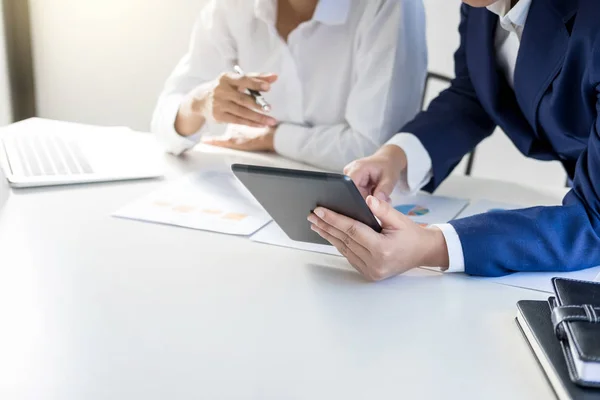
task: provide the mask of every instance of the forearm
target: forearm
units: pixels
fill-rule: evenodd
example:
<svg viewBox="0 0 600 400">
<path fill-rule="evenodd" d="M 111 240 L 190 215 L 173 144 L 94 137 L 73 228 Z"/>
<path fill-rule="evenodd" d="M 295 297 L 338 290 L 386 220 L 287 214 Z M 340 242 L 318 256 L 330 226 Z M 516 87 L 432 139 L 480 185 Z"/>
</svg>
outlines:
<svg viewBox="0 0 600 400">
<path fill-rule="evenodd" d="M 187 137 L 193 135 L 202 129 L 206 122 L 206 118 L 204 116 L 202 111 L 205 106 L 206 98 L 196 98 L 192 95 L 186 95 L 183 99 L 176 116 L 174 126 L 177 133 L 182 136 Z"/>
<path fill-rule="evenodd" d="M 200 138 L 200 134 L 207 124 L 204 111 L 208 95 L 213 84 L 209 81 L 193 89 L 186 89 L 191 83 L 166 91 L 160 98 L 153 117 L 152 130 L 163 144 L 167 152 L 178 155 L 195 146 Z"/>
<path fill-rule="evenodd" d="M 183 136 L 175 129 L 175 122 L 178 116 L 183 100 L 184 95 L 175 93 L 164 95 L 160 98 L 152 119 L 151 130 L 162 144 L 166 151 L 174 155 L 178 155 L 190 149 L 196 145 L 200 139 L 200 135 Z"/>
<path fill-rule="evenodd" d="M 574 193 L 569 193 L 563 206 L 541 207 L 510 211 L 497 211 L 451 222 L 460 237 L 464 254 L 465 272 L 472 275 L 487 276 L 499 276 L 519 271 L 536 272 L 567 272 L 600 265 L 600 238 L 594 227 L 598 225 L 593 212 L 588 213 L 585 207 Z"/>
</svg>

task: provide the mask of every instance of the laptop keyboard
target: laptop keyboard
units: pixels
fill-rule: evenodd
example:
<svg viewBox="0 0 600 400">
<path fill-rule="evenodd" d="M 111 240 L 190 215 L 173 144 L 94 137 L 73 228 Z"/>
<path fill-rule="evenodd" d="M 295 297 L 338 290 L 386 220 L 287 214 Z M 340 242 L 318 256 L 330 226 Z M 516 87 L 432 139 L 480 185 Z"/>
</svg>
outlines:
<svg viewBox="0 0 600 400">
<path fill-rule="evenodd" d="M 24 175 L 30 177 L 61 175 L 81 175 L 90 174 L 94 172 L 77 142 L 54 135 L 17 135 L 3 140 L 13 174 L 19 171 Z"/>
</svg>

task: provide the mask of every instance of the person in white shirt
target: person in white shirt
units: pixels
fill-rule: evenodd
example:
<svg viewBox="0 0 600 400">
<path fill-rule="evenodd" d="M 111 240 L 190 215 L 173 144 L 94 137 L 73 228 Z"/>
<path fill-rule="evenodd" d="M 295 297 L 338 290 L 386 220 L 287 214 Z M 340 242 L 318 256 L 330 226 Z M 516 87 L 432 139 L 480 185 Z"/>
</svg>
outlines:
<svg viewBox="0 0 600 400">
<path fill-rule="evenodd" d="M 361 190 L 373 212 L 381 220 L 384 231 L 379 235 L 362 224 L 319 207 L 309 217 L 312 228 L 338 248 L 358 270 L 372 280 L 384 279 L 418 266 L 440 267 L 445 271 L 484 276 L 498 276 L 521 271 L 541 271 L 562 272 L 600 265 L 600 75 L 600 2 L 583 0 L 463 0 L 460 28 L 461 44 L 455 55 L 456 76 L 449 89 L 443 92 L 421 113 L 375 154 L 350 164 L 345 170 Z M 397 183 L 406 193 L 423 189 L 432 191 L 445 179 L 464 156 L 496 129 L 500 125 L 522 154 L 538 159 L 560 161 L 574 185 L 560 206 L 491 212 L 423 229 L 385 202 Z"/>
<path fill-rule="evenodd" d="M 196 24 L 189 50 L 170 77 L 159 99 L 152 121 L 152 130 L 161 140 L 169 152 L 178 155 L 200 142 L 242 150 L 275 152 L 289 158 L 326 169 L 341 171 L 351 160 L 371 154 L 419 111 L 426 74 L 427 62 L 423 0 L 211 0 L 203 10 Z M 270 112 L 264 112 L 246 92 L 247 88 L 260 91 L 272 108 Z M 233 70 L 234 64 L 253 74 L 238 76 Z M 228 124 L 225 134 L 216 136 L 220 124 Z"/>
</svg>

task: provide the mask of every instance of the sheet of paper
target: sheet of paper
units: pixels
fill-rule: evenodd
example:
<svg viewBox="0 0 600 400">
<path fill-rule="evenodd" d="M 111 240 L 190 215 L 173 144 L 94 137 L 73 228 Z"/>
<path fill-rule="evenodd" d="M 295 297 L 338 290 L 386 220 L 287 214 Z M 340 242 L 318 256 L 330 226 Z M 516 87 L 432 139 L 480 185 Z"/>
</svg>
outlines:
<svg viewBox="0 0 600 400">
<path fill-rule="evenodd" d="M 392 194 L 392 203 L 395 209 L 408 216 L 417 223 L 424 224 L 430 224 L 445 223 L 455 218 L 468 204 L 468 200 L 422 194 L 411 196 L 403 196 Z"/>
<path fill-rule="evenodd" d="M 392 202 L 400 211 L 407 215 L 418 223 L 426 224 L 435 223 L 443 223 L 453 219 L 468 203 L 466 200 L 427 195 L 406 196 L 392 195 Z M 290 248 L 339 256 L 341 255 L 334 246 L 320 245 L 295 241 L 289 238 L 281 228 L 274 221 L 263 228 L 251 237 L 252 241 Z"/>
<path fill-rule="evenodd" d="M 551 281 L 552 278 L 556 277 L 579 280 L 590 281 L 600 281 L 600 266 L 584 270 L 566 273 L 527 272 L 517 273 L 502 277 L 494 278 L 475 278 L 478 279 L 484 279 L 489 282 L 510 286 L 551 293 L 554 293 Z"/>
<path fill-rule="evenodd" d="M 518 209 L 523 207 L 518 205 L 506 203 L 496 202 L 488 200 L 481 200 L 472 203 L 465 208 L 458 216 L 457 218 L 464 218 L 472 216 L 489 212 L 508 210 Z"/>
<path fill-rule="evenodd" d="M 116 211 L 113 216 L 130 219 L 171 225 L 230 234 L 249 236 L 271 221 L 270 217 L 240 182 L 235 177 L 231 171 L 224 169 L 222 170 L 205 170 L 190 174 Z"/>
<path fill-rule="evenodd" d="M 253 241 L 277 246 L 302 250 L 339 256 L 341 255 L 336 248 L 330 245 L 325 245 L 308 243 L 295 241 L 289 238 L 285 232 L 273 221 L 249 238 Z"/>
</svg>

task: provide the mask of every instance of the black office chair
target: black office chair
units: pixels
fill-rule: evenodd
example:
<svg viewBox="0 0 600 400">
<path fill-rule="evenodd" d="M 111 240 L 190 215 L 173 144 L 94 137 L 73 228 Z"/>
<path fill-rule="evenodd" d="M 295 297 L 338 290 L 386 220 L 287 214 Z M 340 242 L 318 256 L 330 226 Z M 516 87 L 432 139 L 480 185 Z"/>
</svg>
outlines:
<svg viewBox="0 0 600 400">
<path fill-rule="evenodd" d="M 426 79 L 425 84 L 424 90 L 421 102 L 421 110 L 425 110 L 425 104 L 427 91 L 431 80 L 435 79 L 443 82 L 450 85 L 452 80 L 450 77 L 433 72 L 428 72 Z M 475 149 L 468 155 L 467 165 L 465 171 L 465 176 L 470 176 L 472 172 L 475 154 Z"/>
</svg>

